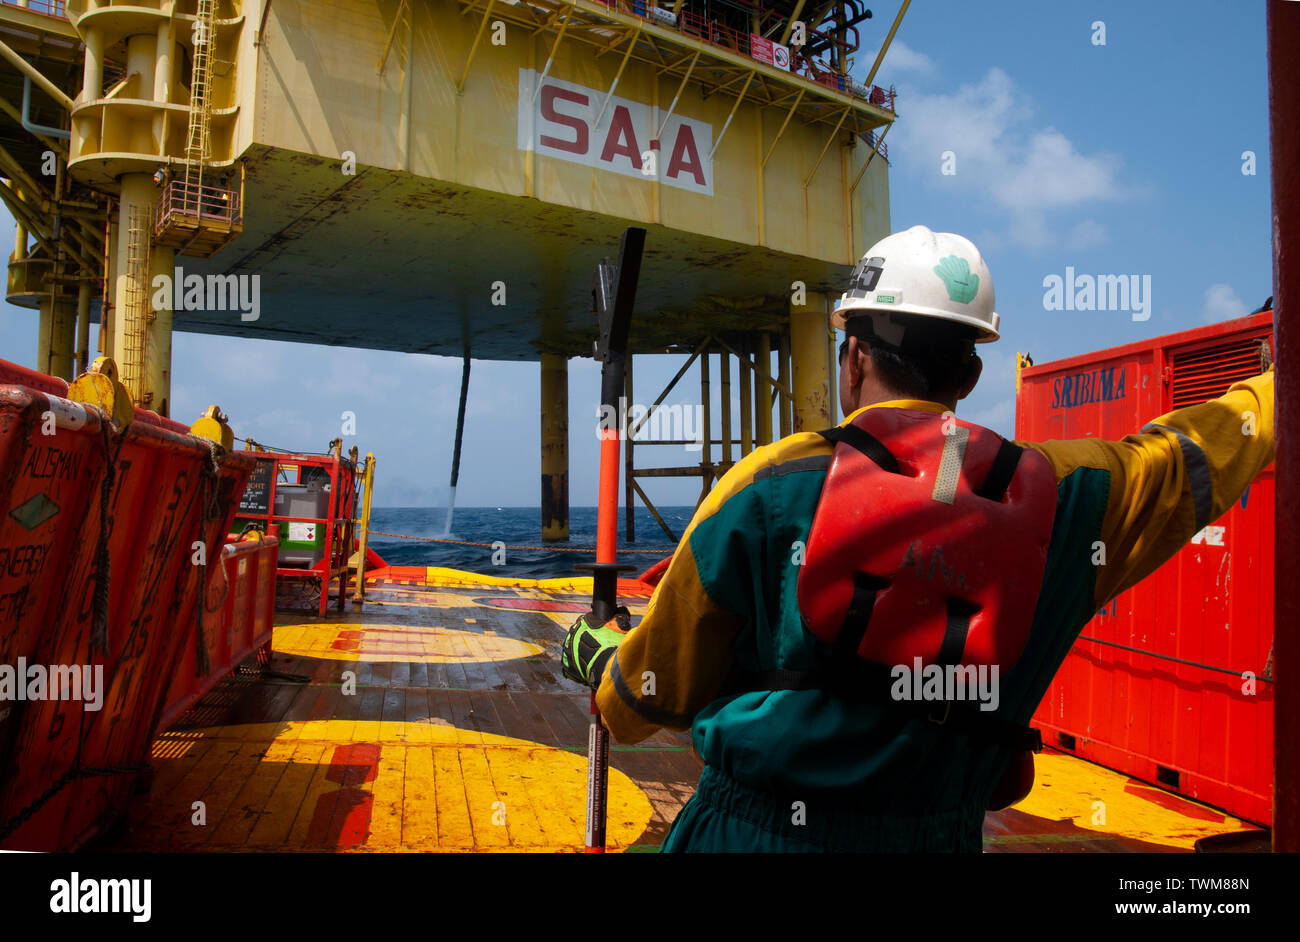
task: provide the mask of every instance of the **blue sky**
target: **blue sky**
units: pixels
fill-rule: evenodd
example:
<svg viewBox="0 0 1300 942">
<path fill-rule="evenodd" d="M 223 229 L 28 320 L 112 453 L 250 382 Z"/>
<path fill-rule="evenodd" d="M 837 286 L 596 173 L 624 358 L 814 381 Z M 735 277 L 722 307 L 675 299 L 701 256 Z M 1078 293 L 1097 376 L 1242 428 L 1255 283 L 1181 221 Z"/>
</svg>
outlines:
<svg viewBox="0 0 1300 942">
<path fill-rule="evenodd" d="M 964 234 L 978 245 L 991 269 L 1003 325 L 1002 341 L 982 347 L 985 376 L 959 414 L 1009 435 L 1014 427 L 1014 352 L 1025 349 L 1044 361 L 1237 317 L 1258 307 L 1272 292 L 1264 8 L 1261 2 L 966 2 L 921 0 L 911 7 L 875 83 L 897 86 L 899 121 L 890 134 L 892 229 L 919 224 Z M 377 504 L 443 506 L 446 498 L 461 363 L 442 358 L 180 334 L 175 336 L 173 417 L 190 420 L 215 401 L 230 415 L 237 434 L 288 448 L 320 450 L 338 433 L 342 412 L 356 412 L 357 436 L 345 441 L 378 455 Z M 540 492 L 539 365 L 474 362 L 458 505 L 537 506 Z M 1136 321 L 1125 311 L 1054 311 L 1044 309 L 1044 277 L 1076 273 L 1150 276 L 1150 320 Z M 570 362 L 570 501 L 575 505 L 595 504 L 598 453 L 593 428 L 600 370 L 590 359 Z M 33 367 L 36 353 L 36 313 L 6 305 L 0 319 L 0 356 Z M 681 364 L 682 357 L 656 356 L 637 360 L 637 398 L 650 400 Z M 863 76 L 899 6 L 874 4 L 855 69 Z M 694 503 L 699 481 L 650 481 L 651 498 L 666 504 Z M 689 464 L 700 457 L 674 447 L 640 450 L 637 464 Z M 700 388 L 693 372 L 670 402 L 687 402 Z M 1256 154 L 1256 174 L 1242 175 L 1244 150 Z M 943 152 L 952 151 L 956 173 L 942 174 Z M 1105 45 L 1094 45 L 1096 20 L 1105 24 Z"/>
</svg>

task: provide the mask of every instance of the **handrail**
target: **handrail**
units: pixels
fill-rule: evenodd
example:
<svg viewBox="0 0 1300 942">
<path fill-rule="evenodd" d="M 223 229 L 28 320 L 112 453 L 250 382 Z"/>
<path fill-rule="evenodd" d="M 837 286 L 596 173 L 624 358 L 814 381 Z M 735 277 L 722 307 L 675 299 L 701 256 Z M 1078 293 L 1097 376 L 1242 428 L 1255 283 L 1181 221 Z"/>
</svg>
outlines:
<svg viewBox="0 0 1300 942">
<path fill-rule="evenodd" d="M 155 222 L 156 230 L 163 228 L 173 214 L 212 220 L 232 225 L 240 221 L 243 217 L 239 191 L 208 185 L 194 185 L 178 179 L 171 181 L 164 189 L 158 205 Z"/>
<path fill-rule="evenodd" d="M 13 0 L 0 0 L 0 5 L 9 6 L 14 8 L 25 9 L 35 13 L 56 18 L 67 19 L 66 3 L 62 0 L 27 0 L 26 4 Z"/>
<path fill-rule="evenodd" d="M 750 58 L 756 58 L 751 47 L 750 34 L 710 19 L 699 13 L 683 9 L 677 15 L 674 22 L 670 15 L 654 6 L 653 0 L 597 0 L 602 4 L 627 15 L 634 16 L 665 29 L 674 29 L 684 35 Z M 802 70 L 791 62 L 790 73 L 867 102 L 894 114 L 894 93 L 873 85 L 868 87 L 855 82 L 838 72 L 818 73 L 809 58 L 800 56 Z M 839 45 L 851 52 L 850 44 L 818 31 L 808 31 L 832 45 Z"/>
</svg>

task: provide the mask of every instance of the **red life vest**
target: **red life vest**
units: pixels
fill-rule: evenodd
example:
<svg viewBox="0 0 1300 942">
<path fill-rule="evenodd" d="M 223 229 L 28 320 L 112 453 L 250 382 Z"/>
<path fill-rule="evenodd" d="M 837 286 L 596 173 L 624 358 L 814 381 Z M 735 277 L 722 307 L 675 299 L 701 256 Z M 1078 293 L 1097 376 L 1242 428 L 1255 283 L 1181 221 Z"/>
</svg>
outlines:
<svg viewBox="0 0 1300 942">
<path fill-rule="evenodd" d="M 842 657 L 857 657 L 878 665 L 911 665 L 918 656 L 925 665 L 997 665 L 1003 676 L 1014 667 L 1026 645 L 1041 585 L 1054 518 L 1057 490 L 1054 472 L 1043 454 L 1008 443 L 994 432 L 944 414 L 888 407 L 866 409 L 850 424 L 821 433 L 837 443 L 812 526 L 797 586 L 799 608 L 810 631 Z"/>
</svg>

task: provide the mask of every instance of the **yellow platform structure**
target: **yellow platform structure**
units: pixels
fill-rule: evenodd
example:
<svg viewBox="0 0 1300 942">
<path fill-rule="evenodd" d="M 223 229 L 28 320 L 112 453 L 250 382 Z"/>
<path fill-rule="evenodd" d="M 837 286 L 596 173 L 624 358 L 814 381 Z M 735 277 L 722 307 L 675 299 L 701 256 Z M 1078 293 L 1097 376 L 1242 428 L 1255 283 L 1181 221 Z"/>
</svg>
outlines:
<svg viewBox="0 0 1300 942">
<path fill-rule="evenodd" d="M 207 310 L 174 312 L 175 328 L 336 344 L 505 359 L 588 352 L 590 270 L 629 223 L 650 228 L 635 343 L 644 351 L 690 342 L 712 329 L 788 331 L 793 283 L 836 293 L 862 248 L 888 231 L 887 166 L 867 141 L 894 120 L 885 93 L 864 97 L 781 71 L 680 24 L 672 27 L 635 15 L 633 5 L 590 0 L 270 3 L 255 0 L 144 0 L 131 6 L 72 0 L 68 17 L 85 43 L 83 87 L 72 109 L 68 172 L 79 182 L 119 197 L 116 308 L 130 307 L 123 272 L 131 203 L 148 201 L 154 214 L 170 189 L 122 189 L 133 178 L 183 181 L 201 161 L 203 185 L 233 190 L 245 170 L 240 230 L 207 262 L 184 263 L 187 273 L 260 276 L 264 311 L 255 323 Z M 186 252 L 216 240 L 176 232 L 156 239 L 155 248 Z M 381 330 L 365 314 L 384 317 Z"/>
<path fill-rule="evenodd" d="M 893 90 L 846 81 L 843 46 L 834 51 L 840 72 L 797 73 L 788 41 L 804 3 L 756 16 L 752 33 L 723 24 L 680 0 L 171 0 L 71 0 L 40 15 L 0 4 L 0 23 L 35 30 L 35 58 L 0 41 L 0 81 L 32 84 L 40 131 L 11 107 L 0 124 L 15 140 L 6 200 L 26 225 L 10 265 L 9 297 L 42 310 L 41 368 L 70 377 L 90 357 L 83 340 L 93 319 L 101 324 L 99 353 L 114 357 L 137 405 L 169 412 L 172 330 L 486 359 L 548 361 L 547 389 L 566 381 L 561 362 L 592 352 L 591 273 L 630 224 L 649 230 L 630 341 L 633 353 L 680 351 L 717 364 L 726 390 L 734 367 L 750 408 L 735 439 L 741 453 L 790 431 L 826 426 L 834 417 L 834 366 L 825 314 L 863 250 L 890 230 L 885 138 L 894 118 Z M 566 451 L 547 439 L 548 538 L 567 534 Z M 701 475 L 704 491 L 733 461 L 729 442 L 720 461 L 656 473 Z M 50 133 L 57 173 L 51 184 L 38 171 Z"/>
</svg>

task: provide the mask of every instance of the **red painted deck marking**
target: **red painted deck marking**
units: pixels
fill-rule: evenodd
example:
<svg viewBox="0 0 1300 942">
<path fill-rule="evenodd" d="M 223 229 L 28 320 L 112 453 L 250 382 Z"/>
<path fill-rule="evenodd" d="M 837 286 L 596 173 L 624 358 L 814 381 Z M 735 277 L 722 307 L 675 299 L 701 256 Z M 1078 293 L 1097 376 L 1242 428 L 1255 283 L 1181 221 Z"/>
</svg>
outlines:
<svg viewBox="0 0 1300 942">
<path fill-rule="evenodd" d="M 337 638 L 330 644 L 330 649 L 361 654 L 408 655 L 416 657 L 421 657 L 431 654 L 425 647 L 396 646 L 409 644 L 410 638 L 390 639 L 367 637 L 374 629 L 340 631 Z M 460 659 L 475 660 L 477 656 L 472 653 L 461 654 L 452 652 L 439 652 L 438 656 L 452 660 Z M 418 638 L 427 636 L 417 632 L 401 632 Z M 365 647 L 361 646 L 364 640 Z"/>
<path fill-rule="evenodd" d="M 373 794 L 358 787 L 376 777 L 381 748 L 377 743 L 352 743 L 335 747 L 325 779 L 341 784 L 340 789 L 321 796 L 317 801 L 308 831 L 307 844 L 311 846 L 336 847 L 359 847 L 365 844 L 369 836 L 369 827 L 373 806 Z"/>
<path fill-rule="evenodd" d="M 592 609 L 590 603 L 571 602 L 546 599 L 518 598 L 474 598 L 472 604 L 488 608 L 540 612 L 556 612 L 582 614 Z"/>
</svg>

